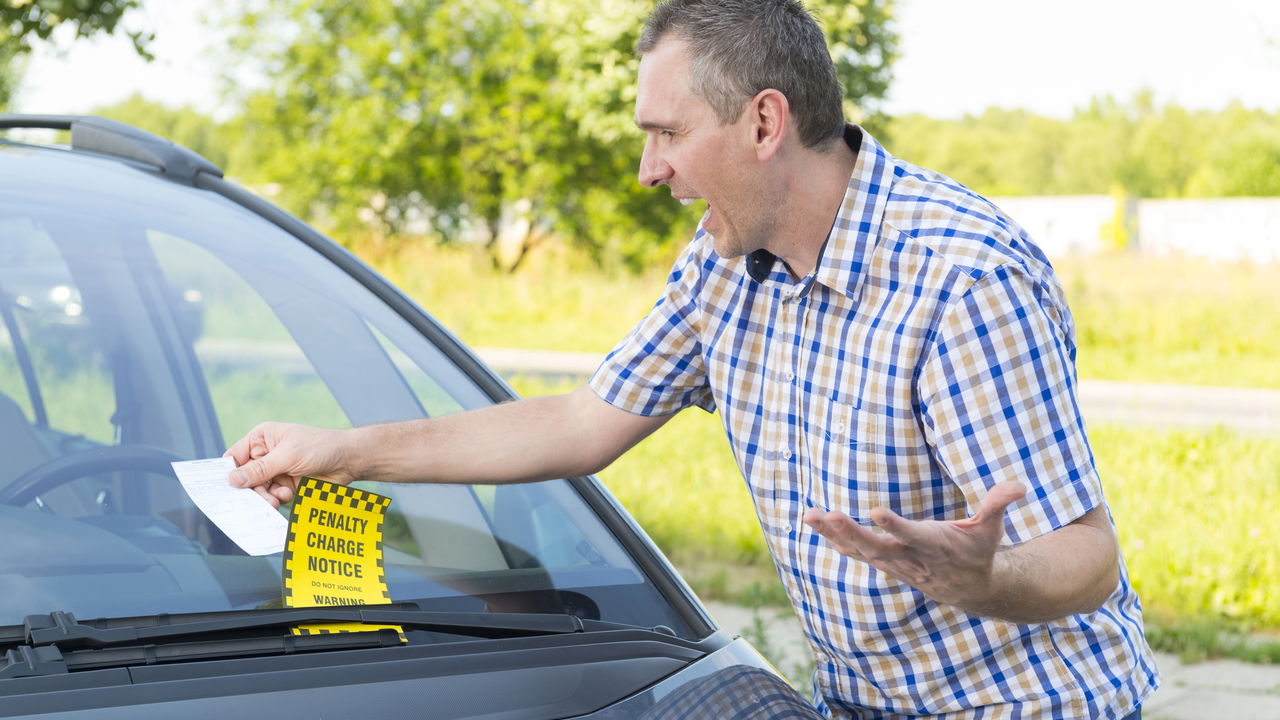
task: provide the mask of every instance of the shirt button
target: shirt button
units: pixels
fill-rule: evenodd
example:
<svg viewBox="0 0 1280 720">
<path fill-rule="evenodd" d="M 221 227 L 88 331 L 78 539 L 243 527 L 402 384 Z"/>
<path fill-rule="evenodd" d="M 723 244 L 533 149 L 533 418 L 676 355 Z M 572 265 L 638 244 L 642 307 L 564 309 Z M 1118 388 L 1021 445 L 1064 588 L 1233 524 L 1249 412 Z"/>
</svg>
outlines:
<svg viewBox="0 0 1280 720">
<path fill-rule="evenodd" d="M 791 533 L 793 530 L 793 526 L 789 524 L 785 526 L 785 528 L 786 532 Z"/>
<path fill-rule="evenodd" d="M 837 433 L 842 433 L 845 428 L 844 422 L 840 421 L 841 422 L 836 422 L 833 429 Z"/>
<path fill-rule="evenodd" d="M 794 381 L 796 375 L 792 372 L 787 372 L 786 375 L 786 380 L 789 382 Z"/>
<path fill-rule="evenodd" d="M 788 449 L 784 449 L 782 453 L 784 460 L 790 460 L 792 457 L 792 452 Z"/>
</svg>

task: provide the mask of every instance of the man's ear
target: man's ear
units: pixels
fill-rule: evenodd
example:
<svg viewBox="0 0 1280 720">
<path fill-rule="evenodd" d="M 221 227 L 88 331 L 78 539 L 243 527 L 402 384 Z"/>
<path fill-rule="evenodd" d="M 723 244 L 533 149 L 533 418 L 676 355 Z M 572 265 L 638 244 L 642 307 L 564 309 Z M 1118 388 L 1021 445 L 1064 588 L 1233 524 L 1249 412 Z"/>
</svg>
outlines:
<svg viewBox="0 0 1280 720">
<path fill-rule="evenodd" d="M 758 159 L 763 162 L 770 160 L 778 151 L 789 131 L 790 121 L 789 104 L 785 95 L 775 89 L 766 89 L 759 92 L 747 105 L 752 135 L 752 142 Z"/>
</svg>

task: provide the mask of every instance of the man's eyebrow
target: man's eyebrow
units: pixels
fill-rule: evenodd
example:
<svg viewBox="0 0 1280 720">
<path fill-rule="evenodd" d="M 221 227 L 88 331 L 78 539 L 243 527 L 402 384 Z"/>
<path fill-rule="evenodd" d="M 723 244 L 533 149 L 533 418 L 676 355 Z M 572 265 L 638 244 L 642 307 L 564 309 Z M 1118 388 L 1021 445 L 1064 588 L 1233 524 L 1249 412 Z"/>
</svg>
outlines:
<svg viewBox="0 0 1280 720">
<path fill-rule="evenodd" d="M 675 127 L 652 121 L 642 121 L 636 118 L 635 124 L 638 128 L 644 131 L 657 131 L 668 130 L 675 131 Z"/>
</svg>

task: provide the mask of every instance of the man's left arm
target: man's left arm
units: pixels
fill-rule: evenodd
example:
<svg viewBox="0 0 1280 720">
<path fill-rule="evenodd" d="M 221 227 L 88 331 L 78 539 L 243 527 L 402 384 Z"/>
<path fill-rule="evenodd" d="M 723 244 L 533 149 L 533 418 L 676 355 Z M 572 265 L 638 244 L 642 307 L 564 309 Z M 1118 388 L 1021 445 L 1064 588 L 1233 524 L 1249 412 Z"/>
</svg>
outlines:
<svg viewBox="0 0 1280 720">
<path fill-rule="evenodd" d="M 1119 578 L 1118 548 L 1075 399 L 1075 380 L 1070 320 L 1053 284 L 1037 284 L 1020 267 L 1000 267 L 977 279 L 943 314 L 917 380 L 922 423 L 938 465 L 963 493 L 969 507 L 978 509 L 968 518 L 949 521 L 910 521 L 883 507 L 870 513 L 877 530 L 861 526 L 844 514 L 810 509 L 804 519 L 842 553 L 872 565 L 943 603 L 954 604 L 972 613 L 1022 623 L 1047 621 L 1097 609 L 1115 589 Z"/>
</svg>

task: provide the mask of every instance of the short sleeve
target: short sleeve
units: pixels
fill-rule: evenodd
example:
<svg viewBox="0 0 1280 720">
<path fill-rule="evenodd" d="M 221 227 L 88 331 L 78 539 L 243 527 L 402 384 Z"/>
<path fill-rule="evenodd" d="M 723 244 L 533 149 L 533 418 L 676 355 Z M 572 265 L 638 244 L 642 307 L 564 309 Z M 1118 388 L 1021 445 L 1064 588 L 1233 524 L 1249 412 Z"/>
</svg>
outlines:
<svg viewBox="0 0 1280 720">
<path fill-rule="evenodd" d="M 700 234 L 686 249 L 673 267 L 663 294 L 648 314 L 607 356 L 589 381 L 590 386 L 603 400 L 616 407 L 639 415 L 654 416 L 670 414 L 693 405 L 713 413 L 715 405 L 709 386 L 699 329 L 700 325 L 699 292 L 702 285 L 700 251 L 705 243 L 705 234 Z"/>
<path fill-rule="evenodd" d="M 1028 487 L 1027 495 L 1009 508 L 1004 526 L 1010 542 L 1017 544 L 1064 526 L 1103 502 L 1101 487 L 1077 402 L 1072 324 L 1056 282 L 1033 279 L 1018 267 L 1002 266 L 979 277 L 962 296 L 955 298 L 943 312 L 919 376 L 919 393 L 925 433 L 943 470 L 962 491 L 972 512 L 990 487 L 1014 479 Z"/>
</svg>

